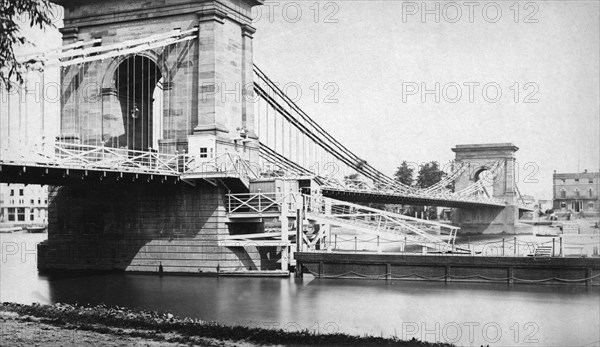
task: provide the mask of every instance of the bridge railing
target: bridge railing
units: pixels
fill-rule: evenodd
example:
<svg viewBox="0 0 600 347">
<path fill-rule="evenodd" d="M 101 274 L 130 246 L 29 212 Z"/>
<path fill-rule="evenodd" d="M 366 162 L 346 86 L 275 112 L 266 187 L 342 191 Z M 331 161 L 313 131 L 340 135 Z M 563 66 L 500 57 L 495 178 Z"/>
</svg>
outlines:
<svg viewBox="0 0 600 347">
<path fill-rule="evenodd" d="M 202 161 L 197 160 L 190 157 L 185 169 L 182 173 L 183 177 L 199 175 L 206 178 L 229 177 L 236 177 L 243 181 L 248 187 L 250 180 L 259 178 L 259 175 L 249 162 L 238 154 L 224 153 L 213 158 Z"/>
<path fill-rule="evenodd" d="M 228 214 L 276 214 L 281 213 L 282 209 L 281 206 L 285 201 L 285 194 L 281 193 L 260 193 L 228 194 L 228 209 L 227 207 Z"/>
<path fill-rule="evenodd" d="M 178 175 L 185 161 L 185 155 L 159 153 L 154 151 L 143 151 L 120 148 L 116 148 L 101 146 L 95 146 L 61 142 L 54 143 L 55 153 L 54 163 L 59 166 L 73 166 L 88 169 L 109 169 L 119 171 L 137 171 L 151 173 Z"/>
<path fill-rule="evenodd" d="M 506 206 L 505 202 L 499 199 L 491 197 L 484 197 L 477 195 L 460 195 L 444 190 L 439 190 L 430 192 L 416 191 L 400 191 L 391 187 L 382 187 L 372 186 L 364 182 L 360 182 L 348 181 L 343 183 L 337 182 L 329 181 L 324 185 L 327 189 L 352 192 L 376 194 L 394 195 L 417 198 L 436 199 L 461 202 L 467 202 L 491 204 L 501 206 Z"/>
<path fill-rule="evenodd" d="M 166 175 L 176 175 L 185 170 L 187 159 L 187 154 L 167 154 L 154 151 L 143 151 L 124 148 L 117 148 L 56 141 L 44 141 L 22 146 L 12 146 L 4 148 L 0 155 L 0 160 L 24 165 L 39 166 L 47 165 L 51 166 L 78 169 L 122 171 Z"/>
<path fill-rule="evenodd" d="M 486 241 L 468 241 L 464 239 L 456 242 L 455 248 L 463 250 L 463 252 L 450 253 L 457 256 L 496 257 L 528 257 L 539 258 L 596 256 L 593 249 L 598 246 L 598 242 L 577 243 L 567 242 L 558 237 L 543 241 L 520 236 Z M 416 249 L 407 248 L 412 244 L 411 239 L 394 238 L 387 236 L 359 235 L 351 235 L 335 232 L 326 242 L 323 248 L 331 247 L 331 251 L 350 252 L 373 252 L 383 248 L 388 252 L 401 252 L 415 253 Z M 444 252 L 444 248 L 435 243 L 427 246 L 434 251 Z"/>
</svg>

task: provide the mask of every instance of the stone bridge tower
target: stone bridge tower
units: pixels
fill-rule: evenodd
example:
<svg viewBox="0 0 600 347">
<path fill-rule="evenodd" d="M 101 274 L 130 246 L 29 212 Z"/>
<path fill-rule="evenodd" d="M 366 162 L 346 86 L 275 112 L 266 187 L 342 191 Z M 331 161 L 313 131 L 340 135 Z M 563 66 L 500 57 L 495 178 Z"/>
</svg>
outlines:
<svg viewBox="0 0 600 347">
<path fill-rule="evenodd" d="M 461 208 L 453 210 L 453 222 L 462 228 L 463 233 L 504 233 L 513 234 L 517 232 L 516 224 L 518 220 L 518 213 L 515 176 L 516 160 L 515 154 L 518 149 L 513 143 L 497 143 L 493 144 L 481 144 L 459 145 L 451 149 L 456 153 L 455 160 L 456 165 L 465 164 L 469 166 L 455 182 L 455 193 L 480 180 L 487 180 L 493 192 L 487 192 L 491 196 L 507 204 L 504 208 L 489 207 Z M 495 164 L 500 165 L 493 175 L 489 172 Z"/>
<path fill-rule="evenodd" d="M 208 157 L 231 151 L 254 160 L 258 155 L 258 145 L 254 134 L 253 77 L 252 36 L 255 30 L 251 25 L 250 13 L 253 7 L 263 2 L 258 0 L 131 0 L 125 1 L 111 0 L 85 1 L 56 0 L 65 10 L 65 25 L 63 29 L 63 44 L 100 39 L 99 48 L 112 46 L 117 48 L 124 42 L 162 35 L 174 30 L 186 31 L 197 29 L 197 39 L 180 44 L 164 47 L 151 47 L 144 51 L 110 57 L 101 61 L 68 66 L 61 71 L 62 82 L 61 129 L 63 139 L 91 145 L 102 145 L 139 150 L 155 149 L 162 153 L 186 152 L 199 157 L 201 147 Z M 160 98 L 162 102 L 159 110 L 152 107 L 153 98 Z M 241 136 L 246 140 L 242 148 L 233 141 Z M 158 97 L 155 92 L 157 83 L 162 91 Z"/>
<path fill-rule="evenodd" d="M 185 152 L 197 159 L 210 159 L 227 152 L 234 153 L 247 160 L 257 162 L 259 145 L 254 130 L 252 37 L 255 30 L 251 25 L 250 13 L 253 7 L 262 4 L 262 0 L 100 0 L 91 1 L 56 0 L 64 9 L 63 44 L 94 41 L 93 50 L 113 52 L 104 59 L 85 62 L 64 66 L 61 71 L 61 141 L 93 146 L 109 147 L 131 153 L 138 151 L 168 153 Z M 65 184 L 52 194 L 49 210 L 48 240 L 39 246 L 38 265 L 39 269 L 113 269 L 149 272 L 159 271 L 201 273 L 223 271 L 240 271 L 276 268 L 277 247 L 220 247 L 219 239 L 231 233 L 245 233 L 228 224 L 225 206 L 227 194 L 232 187 L 220 182 L 199 179 L 185 183 L 175 178 L 152 175 L 142 178 L 137 175 L 120 172 L 93 178 L 86 173 L 77 182 Z M 124 43 L 162 36 L 174 32 L 195 32 L 189 41 L 155 48 L 150 42 L 147 49 L 126 54 L 127 47 Z M 249 223 L 246 228 L 261 227 Z"/>
</svg>

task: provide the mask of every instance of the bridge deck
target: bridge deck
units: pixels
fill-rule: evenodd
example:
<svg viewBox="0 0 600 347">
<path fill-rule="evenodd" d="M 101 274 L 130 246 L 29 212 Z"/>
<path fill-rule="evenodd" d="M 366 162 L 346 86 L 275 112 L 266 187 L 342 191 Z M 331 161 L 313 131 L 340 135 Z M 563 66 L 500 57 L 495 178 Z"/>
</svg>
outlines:
<svg viewBox="0 0 600 347">
<path fill-rule="evenodd" d="M 88 169 L 77 167 L 67 167 L 41 163 L 37 164 L 13 163 L 0 161 L 0 182 L 7 183 L 39 184 L 46 185 L 55 185 L 59 186 L 88 181 L 119 182 L 134 182 L 151 184 L 154 183 L 176 183 L 180 181 L 178 176 L 170 174 L 159 174 L 144 172 L 135 170 Z"/>
<path fill-rule="evenodd" d="M 455 200 L 447 198 L 440 198 L 432 197 L 391 194 L 362 192 L 341 190 L 336 189 L 324 188 L 322 191 L 323 196 L 329 197 L 335 199 L 351 202 L 369 202 L 393 204 L 419 205 L 432 206 L 460 207 L 464 208 L 475 207 L 480 207 L 503 208 L 507 205 L 492 202 L 461 200 Z"/>
</svg>

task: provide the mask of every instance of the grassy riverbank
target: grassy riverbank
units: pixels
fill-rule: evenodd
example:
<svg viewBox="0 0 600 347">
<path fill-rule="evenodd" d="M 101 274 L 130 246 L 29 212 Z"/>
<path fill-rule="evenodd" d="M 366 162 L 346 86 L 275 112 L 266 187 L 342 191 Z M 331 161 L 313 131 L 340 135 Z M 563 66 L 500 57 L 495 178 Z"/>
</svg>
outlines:
<svg viewBox="0 0 600 347">
<path fill-rule="evenodd" d="M 447 344 L 421 342 L 416 340 L 402 341 L 398 339 L 367 336 L 361 337 L 343 334 L 315 334 L 309 331 L 292 332 L 272 329 L 252 328 L 240 326 L 231 326 L 189 318 L 179 318 L 172 315 L 154 312 L 132 310 L 120 307 L 94 306 L 76 306 L 64 304 L 44 305 L 26 305 L 3 302 L 0 306 L 0 323 L 5 327 L 0 338 L 1 344 L 14 345 L 36 344 L 41 345 L 53 345 L 52 338 L 75 345 L 92 345 L 95 338 L 103 345 L 139 344 L 146 345 L 171 345 L 190 344 L 207 346 L 260 345 L 317 345 L 422 346 L 451 346 Z"/>
</svg>

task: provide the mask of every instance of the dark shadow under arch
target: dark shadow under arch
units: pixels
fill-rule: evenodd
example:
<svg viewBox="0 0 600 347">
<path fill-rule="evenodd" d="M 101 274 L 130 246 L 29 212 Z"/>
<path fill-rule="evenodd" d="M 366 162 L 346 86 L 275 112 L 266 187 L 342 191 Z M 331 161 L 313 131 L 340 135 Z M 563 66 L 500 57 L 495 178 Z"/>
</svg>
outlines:
<svg viewBox="0 0 600 347">
<path fill-rule="evenodd" d="M 160 120 L 153 116 L 153 95 L 159 81 L 162 77 L 161 70 L 153 60 L 143 55 L 135 55 L 122 60 L 115 69 L 113 77 L 114 88 L 121 111 L 121 119 L 125 132 L 118 136 L 107 138 L 106 145 L 112 147 L 147 151 L 152 146 L 154 134 L 153 127 Z"/>
</svg>

